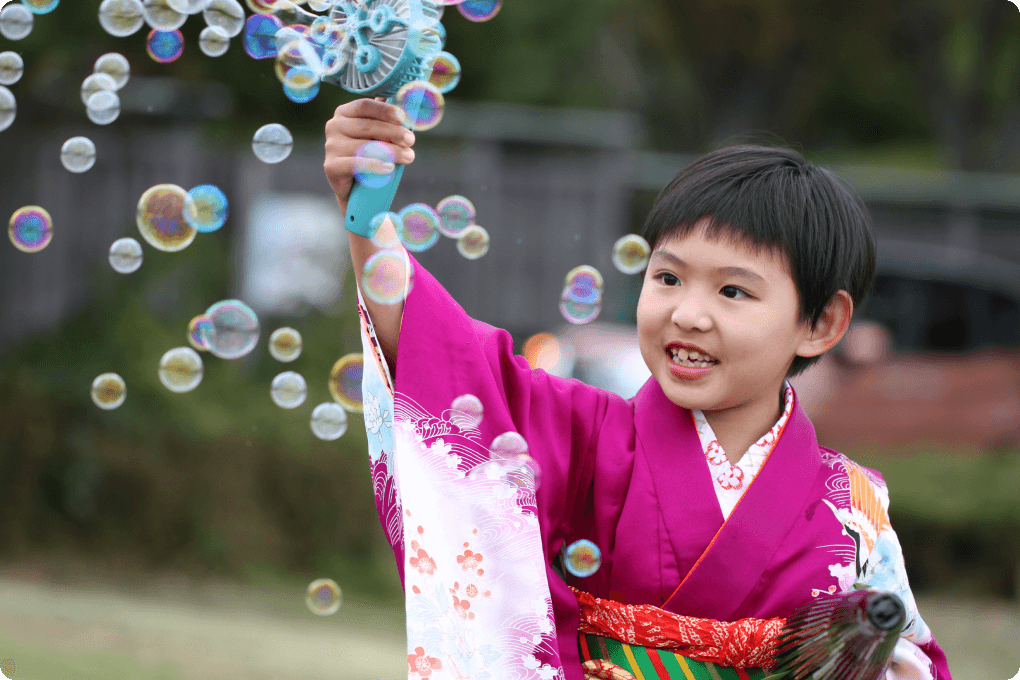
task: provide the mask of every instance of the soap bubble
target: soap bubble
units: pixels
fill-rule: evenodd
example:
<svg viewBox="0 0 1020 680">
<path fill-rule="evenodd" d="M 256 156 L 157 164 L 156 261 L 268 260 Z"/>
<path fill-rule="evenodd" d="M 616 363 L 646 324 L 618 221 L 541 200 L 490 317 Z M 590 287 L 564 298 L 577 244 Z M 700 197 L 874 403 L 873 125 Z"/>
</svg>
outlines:
<svg viewBox="0 0 1020 680">
<path fill-rule="evenodd" d="M 208 1 L 209 0 L 168 0 L 168 4 L 175 10 L 179 12 L 191 15 L 196 14 L 203 11 Z"/>
<path fill-rule="evenodd" d="M 597 269 L 588 265 L 581 265 L 569 271 L 565 278 L 565 294 L 569 292 L 572 299 L 581 302 L 592 302 L 601 297 L 604 284 L 603 277 Z"/>
<path fill-rule="evenodd" d="M 231 38 L 236 36 L 243 30 L 245 23 L 245 15 L 243 7 L 235 0 L 209 0 L 208 4 L 203 11 L 203 16 L 208 26 L 217 26 L 224 29 Z"/>
<path fill-rule="evenodd" d="M 53 229 L 52 218 L 46 210 L 38 206 L 25 206 L 15 211 L 10 219 L 9 226 L 9 237 L 14 246 L 23 252 L 30 253 L 38 252 L 47 247 L 52 239 Z"/>
<path fill-rule="evenodd" d="M 126 396 L 126 385 L 122 377 L 115 373 L 105 373 L 96 377 L 91 386 L 90 395 L 94 403 L 102 409 L 107 410 L 116 409 L 124 403 Z"/>
<path fill-rule="evenodd" d="M 153 30 L 149 34 L 147 40 L 147 54 L 158 63 L 169 63 L 175 61 L 183 54 L 184 46 L 184 38 L 182 33 L 177 29 L 166 31 Z"/>
<path fill-rule="evenodd" d="M 471 225 L 464 232 L 457 241 L 457 248 L 459 253 L 467 259 L 473 260 L 478 259 L 486 254 L 489 248 L 490 240 L 488 233 L 484 228 L 478 225 Z"/>
<path fill-rule="evenodd" d="M 386 186 L 393 178 L 395 174 L 395 166 L 396 155 L 392 148 L 389 144 L 379 141 L 370 141 L 361 145 L 355 154 L 355 180 L 366 187 L 379 188 Z M 390 163 L 394 168 L 391 172 L 383 173 L 378 163 Z"/>
<path fill-rule="evenodd" d="M 482 22 L 490 20 L 495 17 L 502 7 L 502 0 L 465 0 L 456 6 L 463 16 L 469 20 L 475 22 Z"/>
<path fill-rule="evenodd" d="M 482 403 L 475 395 L 469 394 L 464 394 L 454 399 L 451 406 L 452 410 L 460 412 L 461 415 L 467 418 L 465 424 L 472 427 L 476 427 L 482 422 L 484 411 Z"/>
<path fill-rule="evenodd" d="M 309 38 L 315 43 L 323 47 L 330 47 L 334 45 L 345 36 L 342 27 L 333 22 L 327 16 L 318 16 L 311 24 L 309 28 Z"/>
<path fill-rule="evenodd" d="M 211 322 L 211 329 L 203 335 L 203 340 L 210 353 L 222 359 L 235 359 L 247 355 L 257 346 L 260 330 L 258 319 L 254 311 L 240 300 L 226 300 L 213 305 L 205 312 Z"/>
<path fill-rule="evenodd" d="M 11 51 L 0 52 L 0 85 L 11 85 L 17 83 L 22 77 L 24 70 L 24 63 L 22 58 L 18 53 Z"/>
<path fill-rule="evenodd" d="M 13 94 L 7 87 L 0 85 L 0 131 L 6 130 L 14 122 L 16 115 L 16 100 Z"/>
<path fill-rule="evenodd" d="M 230 39 L 225 30 L 218 26 L 206 26 L 199 35 L 199 48 L 206 56 L 215 57 L 221 56 L 228 51 L 230 44 Z"/>
<path fill-rule="evenodd" d="M 119 116 L 120 110 L 120 99 L 116 92 L 101 90 L 90 97 L 87 105 L 86 112 L 89 119 L 96 124 L 103 125 L 109 124 L 116 120 Z"/>
<path fill-rule="evenodd" d="M 622 237 L 615 242 L 612 253 L 612 260 L 615 267 L 624 274 L 637 274 L 644 270 L 648 263 L 651 251 L 649 244 L 642 236 L 634 234 L 629 234 Z"/>
<path fill-rule="evenodd" d="M 24 4 L 10 2 L 0 10 L 0 35 L 10 40 L 21 40 L 30 34 L 34 25 L 34 15 Z"/>
<path fill-rule="evenodd" d="M 126 37 L 138 31 L 145 22 L 144 15 L 144 8 L 140 0 L 103 0 L 98 13 L 100 24 L 107 33 L 115 37 Z"/>
<path fill-rule="evenodd" d="M 402 252 L 394 250 L 380 250 L 369 257 L 364 266 L 363 274 L 361 278 L 361 289 L 366 296 L 380 304 L 395 304 L 401 302 L 405 296 L 405 284 L 407 280 L 407 273 Z"/>
<path fill-rule="evenodd" d="M 313 410 L 310 423 L 313 434 L 318 438 L 325 441 L 333 441 L 340 438 L 346 431 L 348 423 L 347 413 L 339 404 L 332 402 L 326 402 L 319 405 Z"/>
<path fill-rule="evenodd" d="M 87 106 L 89 101 L 93 95 L 101 91 L 108 91 L 115 92 L 117 89 L 117 82 L 114 77 L 106 73 L 93 73 L 86 77 L 83 81 L 80 91 L 81 100 Z"/>
<path fill-rule="evenodd" d="M 248 7 L 257 14 L 266 14 L 272 11 L 277 0 L 246 0 Z"/>
<path fill-rule="evenodd" d="M 80 136 L 70 138 L 62 145 L 60 157 L 62 165 L 69 171 L 75 173 L 82 173 L 92 168 L 96 160 L 96 148 L 93 142 L 87 137 Z"/>
<path fill-rule="evenodd" d="M 519 489 L 534 490 L 539 489 L 541 478 L 541 470 L 537 461 L 526 453 L 516 455 L 503 463 L 506 469 L 502 478 L 508 483 Z"/>
<path fill-rule="evenodd" d="M 176 393 L 183 393 L 195 389 L 201 382 L 204 372 L 204 366 L 200 355 L 193 349 L 189 347 L 179 347 L 167 351 L 160 360 L 158 372 L 159 377 L 164 386 Z"/>
<path fill-rule="evenodd" d="M 435 27 L 442 25 L 437 23 L 430 24 L 423 22 L 417 26 L 410 29 L 408 33 L 407 41 L 407 45 L 410 51 L 415 55 L 421 58 L 426 59 L 443 49 L 444 37 Z"/>
<path fill-rule="evenodd" d="M 414 252 L 421 252 L 431 248 L 439 239 L 439 216 L 431 206 L 423 203 L 414 203 L 401 210 L 399 214 L 402 228 L 398 233 L 401 241 L 408 250 Z"/>
<path fill-rule="evenodd" d="M 192 347 L 199 351 L 208 351 L 208 347 L 205 342 L 204 338 L 209 336 L 213 331 L 212 320 L 205 314 L 196 315 L 189 323 L 188 330 L 188 340 Z"/>
<path fill-rule="evenodd" d="M 319 579 L 308 585 L 306 597 L 306 605 L 312 613 L 324 616 L 336 613 L 339 609 L 343 600 L 342 593 L 336 582 L 330 579 Z"/>
<path fill-rule="evenodd" d="M 283 327 L 274 331 L 269 338 L 269 352 L 272 357 L 278 361 L 283 362 L 289 362 L 293 361 L 299 357 L 301 353 L 303 344 L 302 337 L 298 331 L 289 327 Z"/>
<path fill-rule="evenodd" d="M 143 0 L 143 9 L 145 21 L 156 32 L 169 32 L 180 28 L 186 21 L 188 15 L 174 9 L 170 4 L 169 0 Z"/>
<path fill-rule="evenodd" d="M 32 12 L 35 14 L 46 14 L 53 11 L 59 4 L 59 0 L 21 0 L 24 5 Z"/>
<path fill-rule="evenodd" d="M 344 356 L 336 362 L 332 368 L 329 381 L 329 389 L 334 400 L 350 412 L 361 413 L 363 409 L 362 398 L 363 354 L 359 353 L 353 353 Z"/>
<path fill-rule="evenodd" d="M 264 126 L 258 129 L 253 138 L 252 146 L 254 154 L 263 162 L 272 164 L 281 162 L 289 156 L 293 148 L 293 139 L 289 130 L 282 125 L 273 123 Z"/>
<path fill-rule="evenodd" d="M 185 248 L 193 242 L 197 231 L 187 223 L 184 217 L 185 210 L 194 211 L 190 206 L 191 198 L 183 188 L 173 184 L 161 184 L 152 187 L 144 192 L 137 205 L 136 223 L 144 239 L 157 249 L 166 252 L 176 252 Z"/>
<path fill-rule="evenodd" d="M 394 103 L 406 112 L 409 127 L 415 131 L 427 131 L 437 126 L 442 120 L 445 104 L 444 96 L 435 85 L 425 81 L 413 81 L 402 86 L 395 96 Z"/>
<path fill-rule="evenodd" d="M 207 233 L 215 231 L 221 228 L 227 220 L 229 204 L 226 195 L 216 186 L 207 184 L 198 186 L 190 190 L 188 194 L 191 200 L 185 203 L 183 214 L 185 221 L 193 228 L 202 233 Z"/>
<path fill-rule="evenodd" d="M 601 552 L 597 545 L 586 539 L 581 539 L 570 544 L 566 549 L 564 555 L 564 567 L 573 575 L 582 578 L 590 576 L 597 572 L 601 565 Z"/>
<path fill-rule="evenodd" d="M 130 65 L 127 59 L 122 55 L 118 53 L 106 53 L 97 59 L 94 66 L 94 73 L 102 73 L 108 75 L 114 79 L 115 85 L 114 89 L 118 90 L 124 87 L 130 78 Z"/>
<path fill-rule="evenodd" d="M 565 290 L 561 298 L 559 308 L 563 317 L 569 322 L 576 325 L 582 325 L 590 322 L 597 318 L 601 310 L 601 295 L 591 302 L 581 302 L 574 299 L 569 295 L 569 290 Z"/>
<path fill-rule="evenodd" d="M 285 409 L 292 409 L 298 407 L 307 399 L 307 385 L 305 379 L 298 373 L 290 371 L 279 373 L 272 381 L 270 393 L 273 402 L 278 406 Z"/>
<path fill-rule="evenodd" d="M 310 9 L 317 12 L 326 11 L 332 8 L 335 0 L 308 0 L 308 5 Z"/>
<path fill-rule="evenodd" d="M 473 224 L 476 217 L 476 211 L 472 202 L 464 196 L 454 195 L 443 199 L 436 205 L 436 211 L 440 219 L 438 228 L 443 235 L 452 238 L 459 238 L 467 228 Z"/>
<path fill-rule="evenodd" d="M 256 59 L 264 59 L 277 57 L 276 34 L 283 26 L 282 22 L 274 16 L 261 14 L 254 14 L 247 19 L 245 26 L 244 47 L 248 55 Z"/>
<path fill-rule="evenodd" d="M 127 237 L 119 239 L 111 245 L 108 256 L 111 267 L 117 272 L 123 274 L 127 274 L 132 273 L 141 267 L 143 259 L 143 251 L 141 246 L 135 239 Z"/>
<path fill-rule="evenodd" d="M 519 433 L 512 431 L 508 431 L 496 437 L 492 442 L 490 446 L 491 454 L 494 459 L 508 460 L 518 455 L 528 453 L 528 446 L 524 438 Z"/>
<path fill-rule="evenodd" d="M 441 93 L 446 94 L 457 86 L 461 77 L 461 66 L 455 56 L 447 52 L 439 52 L 429 58 L 426 65 L 431 68 L 431 74 L 429 82 L 437 88 Z"/>
<path fill-rule="evenodd" d="M 306 103 L 316 97 L 320 90 L 320 81 L 318 75 L 308 68 L 296 68 L 289 71 L 283 83 L 283 90 L 286 97 L 296 103 Z"/>
<path fill-rule="evenodd" d="M 403 221 L 399 214 L 391 212 L 382 212 L 373 217 L 370 223 L 370 229 L 374 235 L 371 238 L 372 243 L 378 247 L 384 249 L 398 249 L 400 245 L 399 235 L 403 227 Z M 387 222 L 390 228 L 385 228 Z"/>
</svg>

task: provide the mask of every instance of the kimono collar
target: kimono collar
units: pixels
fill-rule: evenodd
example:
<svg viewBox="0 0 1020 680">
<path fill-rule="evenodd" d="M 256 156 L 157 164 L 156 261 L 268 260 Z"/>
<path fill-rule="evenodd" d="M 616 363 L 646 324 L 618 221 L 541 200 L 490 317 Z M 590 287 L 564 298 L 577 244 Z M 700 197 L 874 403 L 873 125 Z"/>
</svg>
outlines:
<svg viewBox="0 0 1020 680">
<path fill-rule="evenodd" d="M 810 497 L 812 487 L 822 463 L 814 431 L 794 392 L 794 409 L 767 461 L 728 518 L 724 521 L 690 411 L 676 406 L 666 396 L 653 376 L 635 396 L 635 425 L 641 450 L 648 463 L 671 546 L 676 556 L 682 580 L 673 593 L 667 592 L 663 609 L 682 615 L 729 620 L 754 588 Z"/>
</svg>

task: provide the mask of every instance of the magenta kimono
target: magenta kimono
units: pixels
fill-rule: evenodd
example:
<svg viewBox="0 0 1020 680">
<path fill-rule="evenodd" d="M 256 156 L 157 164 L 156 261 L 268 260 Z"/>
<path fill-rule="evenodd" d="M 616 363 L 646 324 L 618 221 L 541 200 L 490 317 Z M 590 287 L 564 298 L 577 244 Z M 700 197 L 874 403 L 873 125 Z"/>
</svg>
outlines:
<svg viewBox="0 0 1020 680">
<path fill-rule="evenodd" d="M 917 677 L 950 678 L 944 654 L 919 615 L 906 579 L 901 550 L 887 518 L 888 496 L 882 477 L 817 444 L 812 426 L 797 402 L 767 459 L 725 522 L 691 412 L 671 404 L 653 377 L 630 401 L 575 381 L 551 376 L 513 355 L 510 334 L 469 318 L 434 278 L 413 259 L 398 348 L 395 387 L 380 356 L 368 316 L 361 304 L 365 368 L 362 396 L 379 517 L 392 545 L 406 593 L 409 678 L 583 679 L 577 633 L 579 609 L 575 596 L 551 566 L 562 546 L 585 537 L 600 546 L 602 568 L 588 578 L 567 577 L 571 586 L 602 598 L 655 606 L 677 614 L 722 620 L 787 617 L 799 604 L 858 586 L 896 591 L 907 606 L 909 623 L 901 635 L 924 669 Z M 538 487 L 503 463 L 489 458 L 492 439 L 510 430 L 523 436 L 540 468 Z M 450 407 L 455 397 L 476 395 L 485 408 L 480 425 Z"/>
</svg>

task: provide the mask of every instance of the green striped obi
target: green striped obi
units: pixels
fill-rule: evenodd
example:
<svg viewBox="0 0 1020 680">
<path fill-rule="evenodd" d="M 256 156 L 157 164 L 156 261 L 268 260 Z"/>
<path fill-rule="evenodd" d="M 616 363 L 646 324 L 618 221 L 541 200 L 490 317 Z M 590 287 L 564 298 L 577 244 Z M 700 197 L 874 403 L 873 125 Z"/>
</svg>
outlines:
<svg viewBox="0 0 1020 680">
<path fill-rule="evenodd" d="M 625 669 L 637 680 L 767 680 L 771 677 L 768 672 L 758 668 L 742 669 L 721 666 L 713 663 L 698 661 L 669 651 L 628 644 L 612 638 L 595 635 L 579 633 L 578 638 L 579 651 L 582 662 L 595 659 L 603 659 Z"/>
</svg>

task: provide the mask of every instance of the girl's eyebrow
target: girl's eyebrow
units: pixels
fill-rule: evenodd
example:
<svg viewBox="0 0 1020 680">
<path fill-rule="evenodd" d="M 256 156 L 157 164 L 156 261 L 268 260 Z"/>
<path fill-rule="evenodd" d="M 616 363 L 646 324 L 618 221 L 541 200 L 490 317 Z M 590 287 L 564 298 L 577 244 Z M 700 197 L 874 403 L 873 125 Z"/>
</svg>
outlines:
<svg viewBox="0 0 1020 680">
<path fill-rule="evenodd" d="M 765 285 L 766 283 L 765 279 L 758 274 L 746 268 L 731 266 L 717 268 L 716 271 L 726 276 L 742 278 L 756 284 Z M 686 268 L 688 264 L 678 257 L 667 251 L 663 250 L 657 250 L 650 256 L 650 262 L 659 259 L 663 259 L 679 268 Z"/>
</svg>

